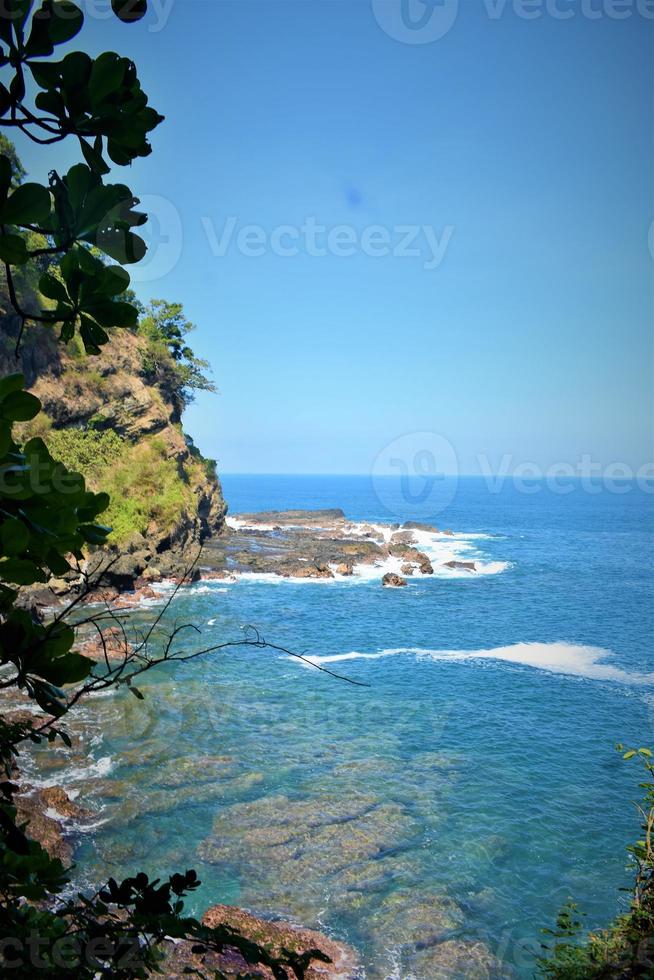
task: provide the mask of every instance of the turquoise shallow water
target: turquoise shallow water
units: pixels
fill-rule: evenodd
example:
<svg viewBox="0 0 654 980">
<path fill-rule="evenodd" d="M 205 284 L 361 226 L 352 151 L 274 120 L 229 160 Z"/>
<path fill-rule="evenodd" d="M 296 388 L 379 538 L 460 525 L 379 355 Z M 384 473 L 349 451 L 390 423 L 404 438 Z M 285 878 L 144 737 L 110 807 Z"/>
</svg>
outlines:
<svg viewBox="0 0 654 980">
<path fill-rule="evenodd" d="M 425 978 L 437 975 L 432 951 L 444 940 L 483 941 L 501 963 L 501 976 L 532 977 L 544 926 L 550 925 L 559 906 L 572 895 L 586 913 L 589 928 L 606 922 L 620 908 L 619 888 L 628 882 L 624 847 L 636 834 L 637 771 L 612 750 L 614 741 L 653 743 L 652 657 L 654 496 L 629 485 L 626 493 L 518 493 L 512 485 L 492 495 L 482 480 L 463 480 L 437 524 L 480 536 L 470 541 L 480 560 L 510 563 L 500 574 L 415 580 L 404 590 L 383 590 L 379 583 L 211 582 L 189 588 L 177 601 L 171 620 L 196 622 L 203 631 L 188 647 L 239 636 L 242 624 L 254 623 L 271 641 L 308 654 L 370 687 L 352 687 L 273 652 L 240 648 L 152 675 L 142 683 L 146 702 L 120 696 L 97 699 L 84 715 L 94 734 L 92 757 L 68 766 L 68 777 L 99 812 L 82 837 L 77 856 L 80 880 L 90 882 L 108 865 L 112 874 L 196 867 L 204 882 L 194 909 L 223 900 L 326 929 L 361 949 L 368 977 Z M 273 508 L 341 506 L 351 519 L 393 521 L 415 516 L 398 481 L 389 480 L 380 496 L 365 478 L 227 477 L 223 485 L 232 512 Z M 602 663 L 622 669 L 614 678 L 602 671 Z M 137 621 L 152 617 L 152 609 L 137 612 Z M 348 653 L 386 655 L 337 659 Z M 605 662 L 588 646 L 611 653 Z"/>
</svg>

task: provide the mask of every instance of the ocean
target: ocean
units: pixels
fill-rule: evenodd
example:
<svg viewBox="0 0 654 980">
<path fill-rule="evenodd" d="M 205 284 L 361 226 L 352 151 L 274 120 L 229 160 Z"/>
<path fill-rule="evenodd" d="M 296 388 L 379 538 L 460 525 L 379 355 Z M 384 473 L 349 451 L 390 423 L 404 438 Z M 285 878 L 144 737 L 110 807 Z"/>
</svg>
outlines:
<svg viewBox="0 0 654 980">
<path fill-rule="evenodd" d="M 204 882 L 188 906 L 195 912 L 223 901 L 327 931 L 359 949 L 367 977 L 426 980 L 439 974 L 439 945 L 454 940 L 470 951 L 470 976 L 483 976 L 479 942 L 495 957 L 497 976 L 533 977 L 537 958 L 560 906 L 572 897 L 584 912 L 587 929 L 606 924 L 628 901 L 620 889 L 630 882 L 625 846 L 638 836 L 638 768 L 614 750 L 617 741 L 638 746 L 654 744 L 653 568 L 654 496 L 630 482 L 610 489 L 577 485 L 565 495 L 537 482 L 525 493 L 509 482 L 491 492 L 484 479 L 445 480 L 427 506 L 396 478 L 289 476 L 225 476 L 222 482 L 231 513 L 273 509 L 341 507 L 352 520 L 382 523 L 427 520 L 455 532 L 449 542 L 460 558 L 478 562 L 478 574 L 438 567 L 438 574 L 410 580 L 405 589 L 383 589 L 378 578 L 297 582 L 264 576 L 197 583 L 178 595 L 165 623 L 194 623 L 202 633 L 182 633 L 186 650 L 245 637 L 248 623 L 269 641 L 367 686 L 355 686 L 275 650 L 238 646 L 142 678 L 143 703 L 124 692 L 94 699 L 82 711 L 91 736 L 91 755 L 67 760 L 63 779 L 94 812 L 78 830 L 77 883 L 92 884 L 103 874 L 162 873 L 194 867 Z M 130 615 L 145 624 L 158 607 L 150 604 Z M 60 771 L 40 777 L 62 782 Z"/>
</svg>

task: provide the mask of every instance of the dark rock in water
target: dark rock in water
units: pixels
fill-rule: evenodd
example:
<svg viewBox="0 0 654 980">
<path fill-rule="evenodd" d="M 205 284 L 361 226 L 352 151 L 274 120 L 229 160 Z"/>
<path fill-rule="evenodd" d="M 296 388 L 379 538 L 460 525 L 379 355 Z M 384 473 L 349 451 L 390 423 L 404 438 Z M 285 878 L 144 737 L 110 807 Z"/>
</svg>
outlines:
<svg viewBox="0 0 654 980">
<path fill-rule="evenodd" d="M 417 977 L 424 977 L 430 980 L 457 980 L 462 977 L 468 980 L 491 980 L 506 977 L 506 973 L 502 968 L 501 964 L 484 943 L 457 939 L 450 939 L 435 945 L 418 950 L 409 956 L 410 972 Z"/>
<path fill-rule="evenodd" d="M 38 842 L 52 858 L 59 858 L 64 864 L 69 863 L 72 857 L 72 847 L 63 834 L 60 820 L 46 813 L 48 809 L 53 810 L 63 818 L 84 816 L 88 812 L 74 804 L 61 787 L 52 787 L 35 791 L 28 795 L 18 795 L 15 799 L 19 824 L 28 821 L 27 835 Z"/>
<path fill-rule="evenodd" d="M 415 570 L 415 566 L 408 563 L 406 563 L 401 566 L 400 572 L 401 570 L 402 575 L 409 575 L 407 576 L 413 575 Z"/>
<path fill-rule="evenodd" d="M 408 530 L 401 530 L 393 533 L 390 539 L 390 545 L 410 545 L 414 544 L 416 540 L 413 534 Z"/>
<path fill-rule="evenodd" d="M 388 551 L 394 557 L 402 559 L 406 562 L 414 563 L 418 566 L 422 574 L 433 574 L 433 567 L 427 555 L 423 552 L 409 545 L 399 542 L 394 543 L 392 538 Z"/>
<path fill-rule="evenodd" d="M 442 533 L 445 535 L 449 536 L 453 536 L 453 531 L 450 529 L 445 529 Z"/>
<path fill-rule="evenodd" d="M 339 508 L 312 510 L 263 511 L 254 513 L 233 515 L 235 519 L 253 525 L 259 524 L 274 525 L 278 528 L 289 526 L 313 526 L 336 522 L 345 521 L 345 513 Z"/>
<path fill-rule="evenodd" d="M 476 571 L 476 563 L 473 561 L 465 561 L 451 560 L 443 563 L 444 566 L 453 569 L 462 569 L 473 572 Z"/>
<path fill-rule="evenodd" d="M 407 521 L 402 524 L 402 529 L 413 530 L 420 530 L 432 533 L 439 533 L 439 529 L 436 527 L 427 523 L 416 521 Z"/>
<path fill-rule="evenodd" d="M 115 626 L 111 626 L 102 630 L 102 639 L 95 631 L 92 637 L 79 648 L 79 653 L 97 662 L 105 662 L 105 655 L 110 661 L 114 661 L 123 659 L 133 652 L 133 648 L 127 639 L 122 629 Z"/>
<path fill-rule="evenodd" d="M 262 946 L 274 955 L 285 949 L 300 955 L 311 950 L 319 950 L 331 961 L 326 963 L 319 959 L 312 958 L 305 974 L 305 980 L 354 980 L 362 975 L 358 970 L 356 953 L 351 948 L 320 933 L 296 927 L 284 922 L 261 919 L 244 910 L 224 905 L 216 905 L 209 909 L 202 919 L 204 924 L 213 928 L 224 926 L 237 930 L 240 934 Z M 202 953 L 192 953 L 194 943 L 183 941 L 169 944 L 165 964 L 165 976 L 171 980 L 180 980 L 188 975 L 189 969 L 202 975 L 221 975 L 227 980 L 234 980 L 245 975 L 264 980 L 275 980 L 272 971 L 266 966 L 248 964 L 234 947 L 220 954 L 209 951 Z"/>
<path fill-rule="evenodd" d="M 147 563 L 147 559 L 139 553 L 121 555 L 103 574 L 102 581 L 103 585 L 113 586 L 120 591 L 133 589 L 135 581 L 145 570 Z"/>
<path fill-rule="evenodd" d="M 340 575 L 347 576 L 353 575 L 353 563 L 350 561 L 346 561 L 337 565 L 336 569 L 336 573 Z"/>
<path fill-rule="evenodd" d="M 407 584 L 406 580 L 398 574 L 389 572 L 384 575 L 382 579 L 382 585 L 385 587 L 393 587 L 391 588 L 406 586 Z"/>
<path fill-rule="evenodd" d="M 330 579 L 334 577 L 332 572 L 326 564 L 318 562 L 306 562 L 299 561 L 283 566 L 280 570 L 282 577 Z"/>
</svg>

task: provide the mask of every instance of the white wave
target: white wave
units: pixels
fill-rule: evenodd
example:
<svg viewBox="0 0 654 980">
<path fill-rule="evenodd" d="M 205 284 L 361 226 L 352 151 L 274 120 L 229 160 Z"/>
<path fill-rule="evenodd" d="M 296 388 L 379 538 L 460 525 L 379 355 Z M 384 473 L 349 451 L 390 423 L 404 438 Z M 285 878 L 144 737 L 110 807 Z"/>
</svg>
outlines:
<svg viewBox="0 0 654 980">
<path fill-rule="evenodd" d="M 40 788 L 65 785 L 72 799 L 72 795 L 68 790 L 68 784 L 92 778 L 102 778 L 108 775 L 113 768 L 114 763 L 110 756 L 104 756 L 95 761 L 91 761 L 85 766 L 72 766 L 58 771 L 52 776 L 44 778 L 30 777 L 30 781 Z"/>
<path fill-rule="evenodd" d="M 351 652 L 326 656 L 307 656 L 306 660 L 315 665 L 319 665 L 357 659 L 372 660 L 390 656 L 410 654 L 423 659 L 438 661 L 457 661 L 494 660 L 526 666 L 555 673 L 603 681 L 613 681 L 634 685 L 654 685 L 654 673 L 631 672 L 613 664 L 603 662 L 614 656 L 611 651 L 598 647 L 578 645 L 564 642 L 541 643 L 530 642 L 495 648 L 468 651 L 452 650 L 433 650 L 415 647 L 409 648 L 389 648 L 376 653 Z"/>
<path fill-rule="evenodd" d="M 195 584 L 190 589 L 191 594 L 196 595 L 225 593 L 229 590 L 224 585 L 216 586 L 208 584 L 203 584 L 199 585 Z"/>
<path fill-rule="evenodd" d="M 401 569 L 407 560 L 391 556 L 375 563 L 362 563 L 354 565 L 352 576 L 341 575 L 336 572 L 337 564 L 330 565 L 334 578 L 289 577 L 285 578 L 272 573 L 243 572 L 235 573 L 235 580 L 276 584 L 285 581 L 296 584 L 346 582 L 352 584 L 379 580 L 389 572 L 399 574 L 408 579 L 466 579 L 499 574 L 511 567 L 510 561 L 492 560 L 480 550 L 476 542 L 493 539 L 492 535 L 479 532 L 449 533 L 419 529 L 408 529 L 378 522 L 353 521 L 338 527 L 338 535 L 347 538 L 367 538 L 388 545 L 397 531 L 411 534 L 411 545 L 424 553 L 432 564 L 434 575 L 424 576 L 417 567 L 413 574 L 402 573 Z M 273 525 L 248 523 L 234 516 L 227 519 L 233 529 L 256 528 L 260 530 L 273 530 Z M 474 562 L 475 568 L 449 567 L 447 563 L 457 563 Z"/>
</svg>

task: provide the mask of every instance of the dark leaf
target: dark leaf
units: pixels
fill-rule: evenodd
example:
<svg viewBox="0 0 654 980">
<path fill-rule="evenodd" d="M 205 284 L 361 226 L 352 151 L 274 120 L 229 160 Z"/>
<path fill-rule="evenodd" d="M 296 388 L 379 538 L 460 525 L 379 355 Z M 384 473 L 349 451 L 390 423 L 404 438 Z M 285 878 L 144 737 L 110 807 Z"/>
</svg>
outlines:
<svg viewBox="0 0 654 980">
<path fill-rule="evenodd" d="M 117 17 L 124 22 L 133 22 L 142 19 L 145 15 L 147 11 L 147 0 L 112 0 L 112 8 Z"/>
<path fill-rule="evenodd" d="M 25 241 L 21 236 L 12 234 L 0 235 L 0 259 L 9 264 L 24 264 L 29 258 Z"/>
<path fill-rule="evenodd" d="M 49 217 L 51 205 L 51 200 L 49 190 L 38 183 L 27 183 L 18 187 L 7 199 L 0 213 L 0 221 L 5 224 L 20 225 L 27 225 L 44 221 Z"/>
<path fill-rule="evenodd" d="M 9 421 L 27 421 L 32 419 L 37 415 L 41 408 L 41 404 L 38 398 L 28 392 L 19 390 L 8 394 L 2 401 L 0 408 L 0 412 L 3 418 Z"/>
</svg>

